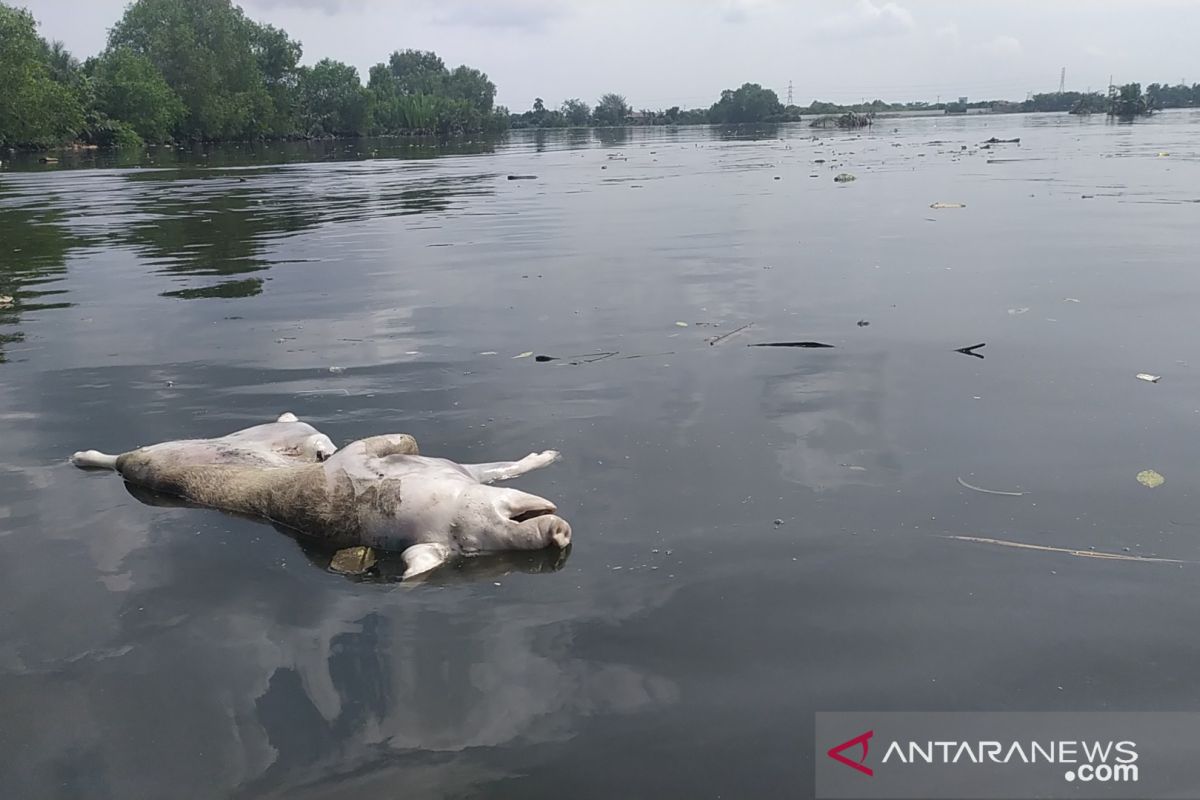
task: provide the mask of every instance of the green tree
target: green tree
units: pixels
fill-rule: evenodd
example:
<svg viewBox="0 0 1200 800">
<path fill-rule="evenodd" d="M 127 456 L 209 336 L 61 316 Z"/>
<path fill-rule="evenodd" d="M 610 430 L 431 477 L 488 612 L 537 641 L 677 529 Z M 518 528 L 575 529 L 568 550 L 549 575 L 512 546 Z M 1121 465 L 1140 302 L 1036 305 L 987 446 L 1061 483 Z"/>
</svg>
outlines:
<svg viewBox="0 0 1200 800">
<path fill-rule="evenodd" d="M 367 87 L 370 100 L 370 128 L 372 133 L 384 133 L 397 132 L 403 128 L 401 116 L 399 87 L 387 64 L 378 63 L 369 69 Z"/>
<path fill-rule="evenodd" d="M 509 109 L 504 106 L 495 106 L 490 114 L 483 119 L 483 130 L 486 132 L 500 132 L 506 130 L 510 127 L 510 116 Z"/>
<path fill-rule="evenodd" d="M 50 42 L 42 41 L 42 60 L 45 65 L 52 80 L 69 87 L 75 87 L 84 80 L 81 64 L 66 48 L 63 42 L 57 40 Z"/>
<path fill-rule="evenodd" d="M 717 124 L 725 123 L 734 124 L 764 122 L 782 114 L 783 108 L 775 92 L 754 83 L 747 83 L 735 90 L 726 89 L 722 92 L 720 100 L 711 107 L 709 113 L 710 121 Z"/>
<path fill-rule="evenodd" d="M 437 100 L 433 95 L 419 94 L 411 94 L 399 97 L 397 101 L 398 117 L 397 130 L 401 130 L 422 133 L 431 133 L 437 128 L 438 114 L 438 105 Z"/>
<path fill-rule="evenodd" d="M 414 94 L 437 95 L 441 94 L 448 75 L 444 62 L 432 51 L 408 50 L 393 52 L 389 58 L 388 67 L 396 82 L 396 87 L 399 94 Z"/>
<path fill-rule="evenodd" d="M 0 145 L 49 146 L 74 138 L 83 125 L 83 112 L 78 98 L 71 88 L 55 80 L 46 62 L 49 49 L 37 34 L 35 20 L 29 12 L 0 4 Z"/>
<path fill-rule="evenodd" d="M 1131 119 L 1138 116 L 1150 114 L 1152 110 L 1148 103 L 1139 83 L 1129 83 L 1110 91 L 1108 115 L 1124 119 Z"/>
<path fill-rule="evenodd" d="M 359 135 L 365 132 L 367 124 L 367 94 L 360 82 L 357 71 L 354 67 L 328 59 L 323 59 L 311 68 L 301 68 L 298 89 L 300 123 L 304 131 L 310 135 Z"/>
<path fill-rule="evenodd" d="M 123 16 L 109 32 L 109 50 L 126 48 L 145 57 L 157 68 L 187 109 L 175 132 L 181 137 L 204 139 L 250 138 L 270 133 L 279 115 L 262 71 L 255 45 L 262 46 L 263 31 L 228 0 L 137 0 L 127 7 Z"/>
<path fill-rule="evenodd" d="M 573 98 L 564 101 L 561 106 L 560 112 L 570 126 L 587 126 L 591 118 L 591 109 L 588 104 L 577 98 Z"/>
<path fill-rule="evenodd" d="M 613 93 L 607 93 L 600 98 L 593 112 L 593 119 L 596 125 L 624 125 L 626 116 L 630 113 L 630 108 L 624 96 Z"/>
<path fill-rule="evenodd" d="M 1103 111 L 1105 106 L 1105 101 L 1103 96 L 1097 92 L 1089 93 L 1074 93 L 1079 95 L 1072 104 L 1069 110 L 1070 114 L 1084 115 Z"/>
<path fill-rule="evenodd" d="M 110 118 L 126 122 L 144 140 L 159 142 L 168 140 L 184 112 L 183 103 L 167 84 L 161 73 L 147 58 L 126 48 L 119 48 L 105 52 L 96 62 L 93 74 L 93 84 L 96 108 Z"/>
<path fill-rule="evenodd" d="M 451 71 L 434 52 L 405 50 L 392 53 L 387 64 L 379 63 L 370 69 L 367 86 L 371 110 L 370 130 L 379 133 L 436 133 L 453 134 L 474 131 L 503 129 L 508 126 L 508 111 L 494 108 L 495 85 L 479 70 L 463 65 Z"/>
<path fill-rule="evenodd" d="M 271 97 L 274 114 L 268 125 L 271 133 L 278 135 L 290 133 L 295 130 L 296 92 L 300 77 L 299 66 L 302 50 L 300 43 L 290 38 L 285 31 L 266 24 L 249 21 L 251 49 L 267 92 Z"/>
<path fill-rule="evenodd" d="M 482 113 L 487 113 L 492 110 L 496 88 L 486 74 L 476 69 L 462 65 L 447 74 L 443 82 L 445 96 L 452 99 L 464 101 L 472 108 Z"/>
</svg>

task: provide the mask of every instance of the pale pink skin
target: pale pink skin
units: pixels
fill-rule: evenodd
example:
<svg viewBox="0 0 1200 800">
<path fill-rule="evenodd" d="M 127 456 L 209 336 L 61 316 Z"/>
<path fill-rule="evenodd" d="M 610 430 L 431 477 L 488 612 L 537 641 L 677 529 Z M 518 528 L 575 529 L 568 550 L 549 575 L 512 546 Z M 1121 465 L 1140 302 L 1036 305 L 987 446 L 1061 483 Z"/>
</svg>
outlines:
<svg viewBox="0 0 1200 800">
<path fill-rule="evenodd" d="M 533 550 L 554 546 L 565 549 L 571 541 L 571 526 L 554 512 L 558 509 L 548 500 L 519 490 L 490 486 L 492 482 L 511 479 L 553 463 L 560 457 L 556 451 L 534 452 L 517 461 L 462 465 L 446 459 L 407 454 L 373 455 L 365 444 L 388 436 L 353 442 L 339 451 L 326 436 L 288 412 L 273 423 L 256 426 L 214 439 L 178 440 L 141 448 L 141 468 L 154 470 L 154 464 L 232 464 L 265 469 L 320 463 L 330 488 L 349 479 L 356 499 L 370 488 L 376 489 L 372 502 L 359 505 L 361 544 L 402 551 L 406 578 L 432 570 L 456 554 L 469 555 L 488 551 Z M 117 469 L 117 457 L 90 450 L 74 454 L 72 461 L 81 467 Z M 396 499 L 389 514 L 379 511 L 380 496 Z"/>
<path fill-rule="evenodd" d="M 398 480 L 402 495 L 398 514 L 391 516 L 366 512 L 364 519 L 363 543 L 394 550 L 403 548 L 407 577 L 433 568 L 454 554 L 472 554 L 490 551 L 541 549 L 550 546 L 565 548 L 571 541 L 571 525 L 554 514 L 556 507 L 551 501 L 519 490 L 487 485 L 491 482 L 510 479 L 552 463 L 560 457 L 556 450 L 530 454 L 518 461 L 477 464 L 461 464 L 445 459 L 414 455 L 391 455 L 381 458 L 369 456 L 358 441 L 337 452 L 322 465 L 332 485 L 343 474 L 356 483 L 387 485 Z"/>
</svg>

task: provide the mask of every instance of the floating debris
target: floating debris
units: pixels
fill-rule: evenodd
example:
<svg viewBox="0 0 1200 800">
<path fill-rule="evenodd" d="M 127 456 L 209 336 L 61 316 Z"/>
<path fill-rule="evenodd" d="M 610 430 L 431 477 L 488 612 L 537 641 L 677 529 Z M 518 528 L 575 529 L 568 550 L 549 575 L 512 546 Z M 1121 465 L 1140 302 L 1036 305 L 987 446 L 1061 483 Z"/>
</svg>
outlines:
<svg viewBox="0 0 1200 800">
<path fill-rule="evenodd" d="M 1149 488 L 1157 488 L 1165 483 L 1165 478 L 1155 470 L 1150 469 L 1139 472 L 1136 477 L 1136 481 Z"/>
<path fill-rule="evenodd" d="M 652 353 L 634 354 L 622 356 L 620 360 L 629 360 L 641 358 L 675 355 L 675 351 L 667 351 L 669 352 L 657 353 Z"/>
<path fill-rule="evenodd" d="M 677 327 L 681 327 L 684 328 L 688 327 L 688 323 L 681 321 L 676 321 L 675 324 Z"/>
<path fill-rule="evenodd" d="M 516 180 L 533 180 L 538 177 L 535 175 L 508 175 L 507 179 L 511 181 Z"/>
<path fill-rule="evenodd" d="M 992 495 L 1018 497 L 1028 494 L 1027 492 L 1013 491 L 1005 491 L 988 489 L 971 484 L 967 482 L 959 476 L 956 481 L 965 488 L 981 493 Z"/>
<path fill-rule="evenodd" d="M 537 355 L 534 360 L 540 363 L 546 363 L 556 361 L 561 361 L 566 364 L 577 365 L 599 361 L 619 355 L 619 351 L 602 351 L 600 352 L 560 357 L 545 355 Z"/>
<path fill-rule="evenodd" d="M 377 558 L 373 549 L 365 546 L 357 546 L 339 550 L 332 558 L 330 564 L 330 570 L 339 574 L 352 575 L 361 575 L 370 570 L 377 563 Z"/>
<path fill-rule="evenodd" d="M 1135 377 L 1140 380 L 1153 383 L 1157 383 L 1161 378 L 1161 376 L 1151 374 L 1147 373 L 1138 373 Z"/>
<path fill-rule="evenodd" d="M 986 343 L 980 343 L 972 346 L 959 348 L 955 349 L 955 352 L 961 353 L 982 359 L 985 357 L 981 354 L 976 352 L 975 351 L 986 346 Z"/>
<path fill-rule="evenodd" d="M 1008 309 L 1007 314 L 1014 316 L 1021 315 L 1026 313 L 1031 309 L 1028 307 L 1019 307 L 1017 308 L 1012 308 Z"/>
<path fill-rule="evenodd" d="M 962 203 L 956 203 L 936 202 L 928 206 L 932 209 L 959 209 L 967 207 Z"/>
<path fill-rule="evenodd" d="M 990 145 L 997 144 L 1020 143 L 1020 138 L 1006 139 L 999 139 L 995 137 L 991 137 L 982 143 Z"/>
<path fill-rule="evenodd" d="M 870 325 L 870 322 L 866 320 L 860 320 L 855 324 L 859 327 L 866 327 Z"/>
<path fill-rule="evenodd" d="M 848 183 L 856 180 L 856 176 L 852 174 L 848 173 L 840 173 L 835 176 L 833 180 L 838 183 Z"/>
<path fill-rule="evenodd" d="M 801 348 L 833 348 L 835 345 L 812 341 L 800 341 L 796 342 L 776 342 L 758 343 L 747 345 L 751 347 L 778 347 Z"/>
<path fill-rule="evenodd" d="M 14 303 L 14 297 L 7 295 L 2 295 L 0 298 L 0 309 L 11 307 Z"/>
<path fill-rule="evenodd" d="M 731 331 L 721 335 L 709 338 L 707 343 L 711 346 L 715 345 L 739 333 L 752 327 L 753 323 L 747 323 Z"/>
<path fill-rule="evenodd" d="M 1016 548 L 1058 553 L 1081 557 L 1113 560 L 1151 562 L 1176 564 L 1195 563 L 1175 559 L 1117 554 L 1033 544 L 983 537 L 955 535 L 949 535 L 944 538 L 967 542 L 987 544 Z"/>
<path fill-rule="evenodd" d="M 521 359 L 530 357 L 534 355 L 533 351 L 526 351 L 524 352 L 512 357 L 512 359 Z"/>
</svg>

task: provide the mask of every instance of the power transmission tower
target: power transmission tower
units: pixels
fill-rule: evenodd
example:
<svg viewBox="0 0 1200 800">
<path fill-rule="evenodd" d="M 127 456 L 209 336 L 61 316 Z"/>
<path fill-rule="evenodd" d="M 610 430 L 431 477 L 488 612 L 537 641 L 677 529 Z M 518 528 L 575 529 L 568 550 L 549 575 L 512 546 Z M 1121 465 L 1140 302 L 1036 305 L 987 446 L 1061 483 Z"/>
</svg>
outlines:
<svg viewBox="0 0 1200 800">
<path fill-rule="evenodd" d="M 1065 76 L 1066 70 L 1065 66 L 1061 68 L 1060 77 L 1060 82 L 1058 92 L 1060 95 L 1064 93 L 1065 89 Z"/>
<path fill-rule="evenodd" d="M 787 89 L 787 105 L 789 106 L 793 105 L 793 84 L 790 79 Z"/>
</svg>

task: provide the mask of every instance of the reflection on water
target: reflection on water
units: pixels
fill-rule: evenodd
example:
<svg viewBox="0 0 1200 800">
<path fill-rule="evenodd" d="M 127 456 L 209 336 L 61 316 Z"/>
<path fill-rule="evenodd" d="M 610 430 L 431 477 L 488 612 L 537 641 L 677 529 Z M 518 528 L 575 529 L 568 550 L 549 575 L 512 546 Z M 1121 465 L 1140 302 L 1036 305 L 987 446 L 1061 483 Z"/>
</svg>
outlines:
<svg viewBox="0 0 1200 800">
<path fill-rule="evenodd" d="M 52 167 L 19 161 L 0 172 L 0 294 L 15 299 L 0 311 L 0 700 L 0 794 L 6 797 L 519 797 L 803 796 L 811 784 L 811 713 L 818 708 L 1193 708 L 1198 688 L 1185 632 L 1200 611 L 1192 567 L 1097 561 L 946 540 L 947 533 L 1200 562 L 1194 450 L 1200 377 L 1194 371 L 1196 113 L 1170 112 L 1131 126 L 1052 115 L 906 119 L 853 135 L 798 126 L 515 132 L 501 142 L 335 142 L 151 152 L 131 164 L 109 154 L 79 153 Z M 514 483 L 555 501 L 576 530 L 569 559 L 527 553 L 463 561 L 417 585 L 395 582 L 395 561 L 384 558 L 378 579 L 352 580 L 328 572 L 329 553 L 265 524 L 128 492 L 112 474 L 82 474 L 64 461 L 77 448 L 117 451 L 164 439 L 222 435 L 291 410 L 341 443 L 385 430 L 411 432 L 429 452 L 467 462 L 509 459 L 552 446 L 565 461 Z M 964 491 L 957 479 L 1029 492 L 1015 499 Z M 830 349 L 746 347 L 768 341 L 825 341 Z M 1168 478 L 1153 492 L 1133 480 L 1146 467 Z M 987 341 L 985 361 L 953 351 Z M 1132 379 L 1142 371 L 1165 375 L 1158 385 Z M 990 136 L 1022 143 L 981 148 Z"/>
</svg>

